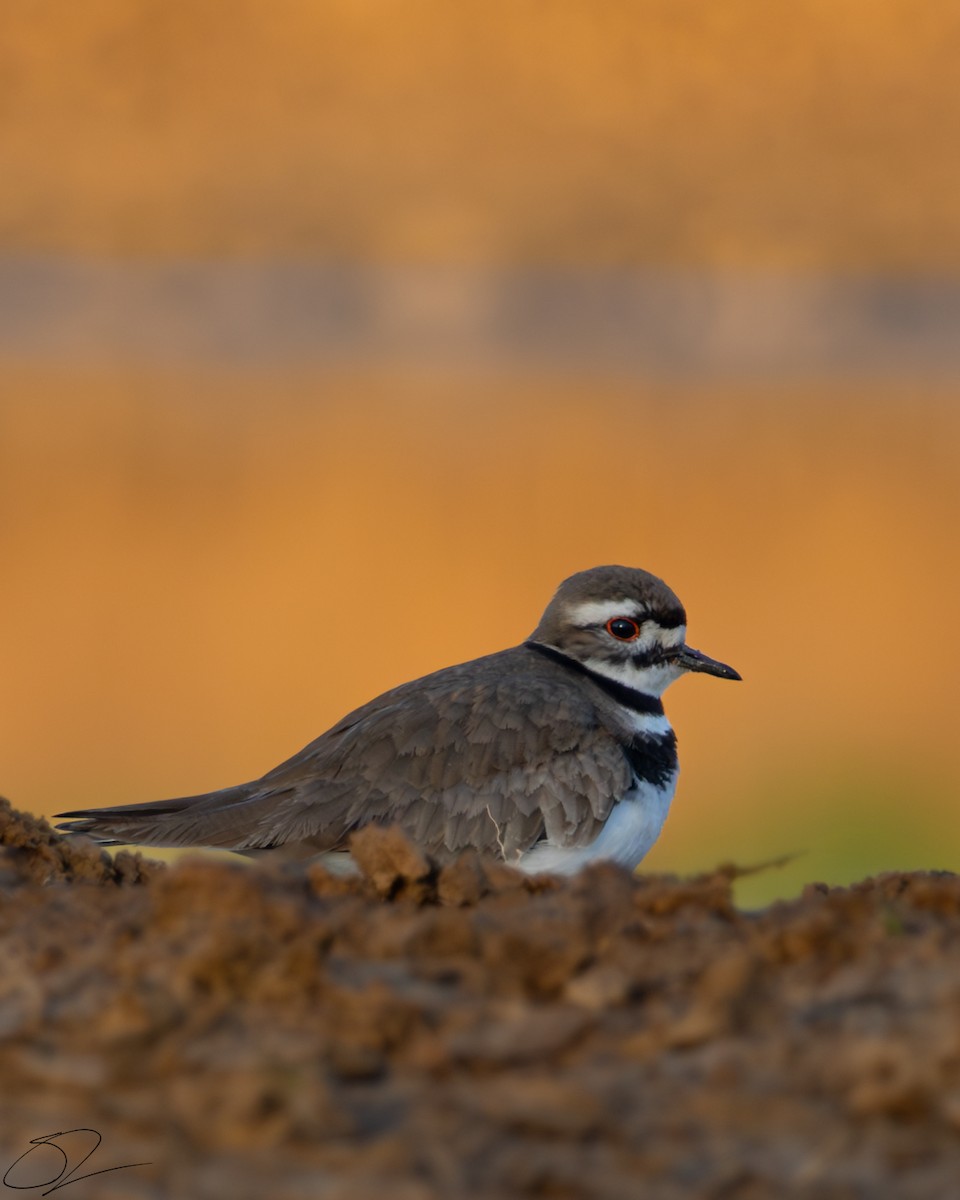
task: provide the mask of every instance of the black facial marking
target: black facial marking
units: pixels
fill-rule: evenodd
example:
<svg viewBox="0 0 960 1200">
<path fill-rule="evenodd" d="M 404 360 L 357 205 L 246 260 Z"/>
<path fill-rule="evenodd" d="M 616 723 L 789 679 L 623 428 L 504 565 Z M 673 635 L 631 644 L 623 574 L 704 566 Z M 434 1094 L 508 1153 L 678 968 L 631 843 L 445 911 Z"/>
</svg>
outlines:
<svg viewBox="0 0 960 1200">
<path fill-rule="evenodd" d="M 677 769 L 678 760 L 676 747 L 677 743 L 676 736 L 672 730 L 666 733 L 653 735 L 635 734 L 629 743 L 623 745 L 624 752 L 636 777 L 657 787 L 661 787 L 667 783 Z"/>
<path fill-rule="evenodd" d="M 660 647 L 652 649 L 636 651 L 630 654 L 630 661 L 637 669 L 642 669 L 664 660 L 664 654 Z"/>
<path fill-rule="evenodd" d="M 552 647 L 536 642 L 529 641 L 523 644 L 528 648 L 559 664 L 588 678 L 618 703 L 634 712 L 655 715 L 663 715 L 663 705 L 659 699 L 607 677 L 589 668 Z"/>
</svg>

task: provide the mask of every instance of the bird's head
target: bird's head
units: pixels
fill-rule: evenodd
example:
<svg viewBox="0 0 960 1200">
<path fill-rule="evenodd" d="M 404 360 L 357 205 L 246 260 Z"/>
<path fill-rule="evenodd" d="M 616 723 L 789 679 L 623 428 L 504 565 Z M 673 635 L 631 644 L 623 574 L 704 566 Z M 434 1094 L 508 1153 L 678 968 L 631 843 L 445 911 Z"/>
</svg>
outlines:
<svg viewBox="0 0 960 1200">
<path fill-rule="evenodd" d="M 605 566 L 583 571 L 568 578 L 559 586 L 530 640 L 555 649 L 597 673 L 645 694 L 659 697 L 670 684 L 686 672 L 704 673 L 736 681 L 742 677 L 732 668 L 686 645 L 686 614 L 677 596 L 661 579 L 643 570 L 618 566 Z"/>
</svg>

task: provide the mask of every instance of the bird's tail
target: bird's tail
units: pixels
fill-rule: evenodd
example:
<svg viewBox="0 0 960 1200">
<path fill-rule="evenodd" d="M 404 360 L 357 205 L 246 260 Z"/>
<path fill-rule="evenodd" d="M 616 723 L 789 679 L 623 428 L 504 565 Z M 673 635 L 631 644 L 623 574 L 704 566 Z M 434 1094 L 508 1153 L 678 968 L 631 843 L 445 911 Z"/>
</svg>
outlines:
<svg viewBox="0 0 960 1200">
<path fill-rule="evenodd" d="M 127 844 L 172 847 L 204 847 L 240 850 L 264 845 L 258 837 L 263 802 L 278 800 L 277 792 L 266 796 L 258 784 L 245 784 L 205 794 L 159 801 L 57 813 L 58 831 L 65 833 L 83 834 L 106 846 Z"/>
</svg>

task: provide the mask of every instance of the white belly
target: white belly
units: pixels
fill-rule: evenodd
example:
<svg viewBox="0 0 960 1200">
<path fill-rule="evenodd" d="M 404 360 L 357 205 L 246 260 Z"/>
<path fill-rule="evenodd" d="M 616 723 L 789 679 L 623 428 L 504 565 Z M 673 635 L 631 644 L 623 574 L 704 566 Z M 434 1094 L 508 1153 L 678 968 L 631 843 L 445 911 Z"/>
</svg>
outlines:
<svg viewBox="0 0 960 1200">
<path fill-rule="evenodd" d="M 635 869 L 650 850 L 660 834 L 676 789 L 677 771 L 661 788 L 646 782 L 637 782 L 614 807 L 606 823 L 594 841 L 588 846 L 566 848 L 540 843 L 524 854 L 516 865 L 525 872 L 572 874 L 590 863 L 603 860 L 616 862 L 630 870 Z"/>
</svg>

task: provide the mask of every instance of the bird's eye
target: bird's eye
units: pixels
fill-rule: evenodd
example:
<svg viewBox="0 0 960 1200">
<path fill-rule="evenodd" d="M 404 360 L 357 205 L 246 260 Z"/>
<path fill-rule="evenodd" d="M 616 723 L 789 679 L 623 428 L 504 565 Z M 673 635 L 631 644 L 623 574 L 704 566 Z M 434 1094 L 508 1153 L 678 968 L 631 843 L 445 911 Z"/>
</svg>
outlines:
<svg viewBox="0 0 960 1200">
<path fill-rule="evenodd" d="M 633 619 L 622 617 L 616 617 L 609 620 L 605 626 L 606 631 L 617 640 L 624 641 L 633 641 L 640 635 L 640 625 Z"/>
</svg>

